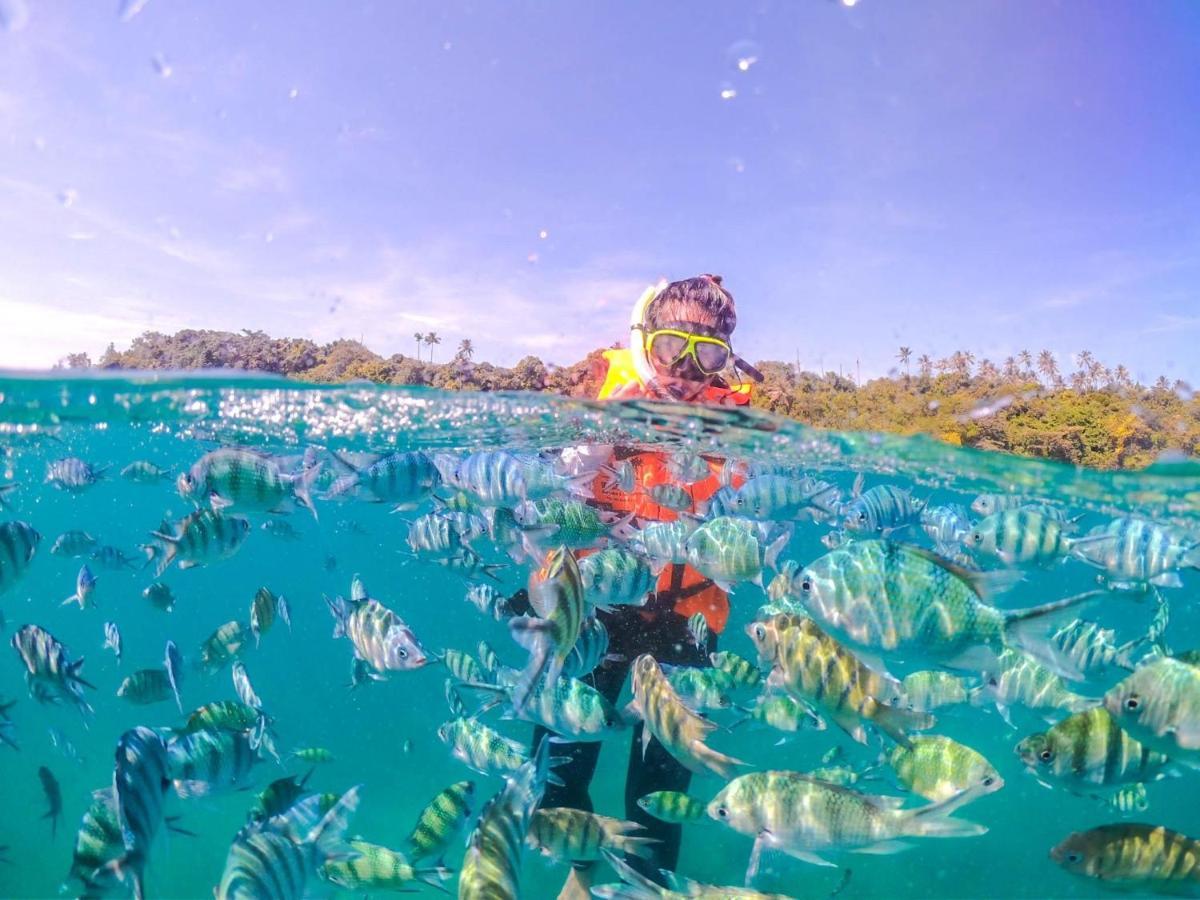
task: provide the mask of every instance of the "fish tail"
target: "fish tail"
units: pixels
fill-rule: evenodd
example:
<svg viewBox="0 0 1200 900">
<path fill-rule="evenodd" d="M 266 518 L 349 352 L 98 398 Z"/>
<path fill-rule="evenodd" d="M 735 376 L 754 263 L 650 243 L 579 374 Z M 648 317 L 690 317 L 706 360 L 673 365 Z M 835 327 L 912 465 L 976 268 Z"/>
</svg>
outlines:
<svg viewBox="0 0 1200 900">
<path fill-rule="evenodd" d="M 305 843 L 314 844 L 319 859 L 339 858 L 346 852 L 345 833 L 349 823 L 349 819 L 359 804 L 359 786 L 355 786 L 346 792 L 313 828 L 306 837 Z"/>
<path fill-rule="evenodd" d="M 96 870 L 95 874 L 103 872 L 124 884 L 127 878 L 131 878 L 133 883 L 132 889 L 135 900 L 144 900 L 144 884 L 143 880 L 144 858 L 140 850 L 128 850 L 124 855 L 107 863 Z"/>
<path fill-rule="evenodd" d="M 348 612 L 345 602 L 341 597 L 337 597 L 332 600 L 323 594 L 323 598 L 335 622 L 333 636 L 335 639 L 346 635 L 346 627 Z"/>
<path fill-rule="evenodd" d="M 548 621 L 529 616 L 512 618 L 509 623 L 510 631 L 515 641 L 528 649 L 530 653 L 530 659 L 525 669 L 521 671 L 511 689 L 511 695 L 514 711 L 519 714 L 523 709 L 534 687 L 545 671 L 551 660 L 550 643 L 547 634 L 552 625 Z M 557 667 L 561 670 L 561 664 Z"/>
<path fill-rule="evenodd" d="M 965 837 L 981 835 L 987 832 L 986 826 L 965 820 L 952 818 L 951 814 L 960 807 L 981 795 L 982 788 L 970 788 L 940 802 L 932 803 L 918 809 L 899 813 L 903 820 L 903 833 L 907 835 L 930 837 Z"/>
<path fill-rule="evenodd" d="M 310 511 L 315 521 L 319 521 L 318 514 L 311 495 L 311 489 L 322 470 L 321 463 L 318 461 L 306 467 L 293 484 L 293 495 L 298 503 Z"/>
<path fill-rule="evenodd" d="M 1045 632 L 1057 615 L 1072 611 L 1077 607 L 1104 594 L 1102 590 L 1092 590 L 1056 601 L 1030 608 L 1004 612 L 1003 635 L 1006 644 L 1026 653 L 1061 677 L 1075 681 L 1083 680 L 1084 674 L 1068 655 L 1052 645 Z"/>
<path fill-rule="evenodd" d="M 691 748 L 691 752 L 698 761 L 710 771 L 722 778 L 728 780 L 733 778 L 737 773 L 737 769 L 749 767 L 748 763 L 717 751 L 700 741 L 694 741 Z"/>
<path fill-rule="evenodd" d="M 629 900 L 651 900 L 664 896 L 664 889 L 649 878 L 634 869 L 617 853 L 605 850 L 601 852 L 624 884 L 609 895 L 600 895 Z"/>
<path fill-rule="evenodd" d="M 0 509 L 9 510 L 11 507 L 7 499 L 7 495 L 16 489 L 20 485 L 17 483 L 12 483 L 0 486 Z"/>
<path fill-rule="evenodd" d="M 871 721 L 895 741 L 903 746 L 908 747 L 910 743 L 907 732 L 927 730 L 935 724 L 935 718 L 930 714 L 900 707 L 894 707 L 876 703 L 873 710 Z"/>
<path fill-rule="evenodd" d="M 413 869 L 414 878 L 444 893 L 450 893 L 443 883 L 454 877 L 454 871 L 443 866 Z"/>
<path fill-rule="evenodd" d="M 642 837 L 622 834 L 613 836 L 609 841 L 611 849 L 628 855 L 637 856 L 644 859 L 650 859 L 654 853 L 655 845 L 662 842 L 655 838 Z M 631 826 L 636 823 L 624 823 Z"/>
</svg>

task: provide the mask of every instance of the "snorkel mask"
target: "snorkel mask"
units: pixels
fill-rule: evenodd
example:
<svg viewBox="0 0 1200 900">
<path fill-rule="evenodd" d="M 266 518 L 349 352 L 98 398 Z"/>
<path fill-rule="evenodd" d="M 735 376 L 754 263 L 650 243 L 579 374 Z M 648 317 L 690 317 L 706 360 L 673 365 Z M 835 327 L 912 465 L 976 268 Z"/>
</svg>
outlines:
<svg viewBox="0 0 1200 900">
<path fill-rule="evenodd" d="M 719 336 L 715 330 L 697 323 L 673 322 L 651 331 L 645 322 L 646 312 L 652 302 L 668 285 L 664 279 L 643 293 L 635 305 L 631 317 L 630 349 L 635 369 L 649 393 L 678 400 L 692 401 L 711 388 L 741 382 L 739 372 L 760 383 L 763 379 L 762 374 L 735 354 L 729 341 Z"/>
</svg>

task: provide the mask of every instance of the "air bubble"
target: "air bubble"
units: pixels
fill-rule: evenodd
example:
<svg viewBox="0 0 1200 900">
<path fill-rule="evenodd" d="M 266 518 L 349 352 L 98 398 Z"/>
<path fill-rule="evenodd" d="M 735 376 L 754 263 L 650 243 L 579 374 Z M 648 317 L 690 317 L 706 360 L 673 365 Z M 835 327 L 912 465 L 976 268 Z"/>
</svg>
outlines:
<svg viewBox="0 0 1200 900">
<path fill-rule="evenodd" d="M 541 229 L 538 234 L 538 237 L 543 240 L 546 240 L 548 237 L 548 230 L 544 229 Z"/>
<path fill-rule="evenodd" d="M 78 198 L 78 192 L 72 188 L 68 188 L 59 192 L 57 199 L 60 205 L 66 208 L 70 208 L 74 205 Z"/>
</svg>

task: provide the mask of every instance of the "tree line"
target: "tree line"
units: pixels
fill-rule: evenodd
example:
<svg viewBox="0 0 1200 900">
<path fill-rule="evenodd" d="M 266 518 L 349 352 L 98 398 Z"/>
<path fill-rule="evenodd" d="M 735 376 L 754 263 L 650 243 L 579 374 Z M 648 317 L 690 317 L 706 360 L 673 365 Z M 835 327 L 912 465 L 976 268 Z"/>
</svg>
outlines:
<svg viewBox="0 0 1200 900">
<path fill-rule="evenodd" d="M 1150 386 L 1139 384 L 1122 364 L 1109 369 L 1086 349 L 1075 355 L 1073 368 L 1065 372 L 1051 351 L 1022 351 L 998 363 L 961 351 L 936 359 L 900 346 L 896 358 L 900 366 L 890 375 L 859 383 L 836 372 L 816 373 L 787 362 L 767 361 L 756 364 L 766 378 L 756 391 L 753 405 L 822 428 L 930 434 L 957 445 L 1005 451 L 1101 468 L 1134 468 L 1148 465 L 1168 450 L 1200 454 L 1200 396 L 1183 383 L 1161 377 Z M 433 350 L 442 342 L 436 333 L 415 333 L 417 355 L 380 356 L 358 341 L 343 339 L 320 345 L 308 339 L 273 338 L 261 331 L 232 332 L 185 330 L 172 335 L 146 331 L 123 351 L 111 345 L 95 364 L 84 354 L 71 354 L 59 364 L 64 368 L 141 369 L 225 368 L 272 373 L 315 383 L 338 383 L 357 380 L 451 390 L 504 391 L 545 391 L 580 397 L 595 397 L 607 369 L 602 349 L 567 367 L 549 364 L 531 354 L 509 368 L 475 361 L 472 341 L 463 339 L 450 361 L 433 363 Z"/>
</svg>

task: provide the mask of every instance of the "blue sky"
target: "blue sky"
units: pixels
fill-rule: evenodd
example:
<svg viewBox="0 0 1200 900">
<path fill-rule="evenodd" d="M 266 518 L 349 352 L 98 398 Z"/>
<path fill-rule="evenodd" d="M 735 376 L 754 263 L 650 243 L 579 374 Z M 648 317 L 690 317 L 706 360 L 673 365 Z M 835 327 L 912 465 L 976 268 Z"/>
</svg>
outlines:
<svg viewBox="0 0 1200 900">
<path fill-rule="evenodd" d="M 750 3 L 326 2 L 0 0 L 0 365 L 45 366 L 72 349 L 100 350 L 149 328 L 260 328 L 277 335 L 362 338 L 378 352 L 412 352 L 414 330 L 438 330 L 443 358 L 462 336 L 473 339 L 479 357 L 509 364 L 529 351 L 563 364 L 625 335 L 629 305 L 647 282 L 708 271 L 722 273 L 739 302 L 738 348 L 750 359 L 782 358 L 821 368 L 887 372 L 901 343 L 936 356 L 961 348 L 998 359 L 1023 348 L 1055 350 L 1065 367 L 1080 348 L 1151 378 L 1161 373 L 1200 383 L 1200 3 L 858 2 L 852 9 L 831 0 Z"/>
</svg>

